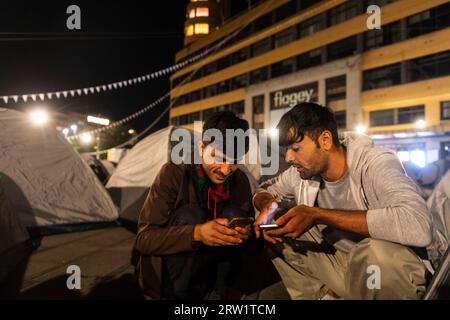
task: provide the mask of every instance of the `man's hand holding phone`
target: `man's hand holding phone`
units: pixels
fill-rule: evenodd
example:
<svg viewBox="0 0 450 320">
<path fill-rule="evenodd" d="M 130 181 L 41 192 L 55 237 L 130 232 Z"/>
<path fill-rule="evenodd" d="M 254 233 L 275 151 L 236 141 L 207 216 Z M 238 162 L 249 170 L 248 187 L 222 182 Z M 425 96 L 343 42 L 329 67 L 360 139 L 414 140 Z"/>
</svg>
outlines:
<svg viewBox="0 0 450 320">
<path fill-rule="evenodd" d="M 253 224 L 254 218 L 252 217 L 237 217 L 230 220 L 227 226 L 237 231 L 239 234 L 242 240 L 246 240 L 249 238 L 251 230 L 252 222 Z"/>
<path fill-rule="evenodd" d="M 273 237 L 268 234 L 265 230 L 269 230 L 278 227 L 271 224 L 269 228 L 268 222 L 270 224 L 273 219 L 275 212 L 278 208 L 278 203 L 275 201 L 271 201 L 262 209 L 259 215 L 254 224 L 254 230 L 257 238 L 261 238 L 260 237 L 262 233 L 264 239 L 269 242 L 274 243 L 282 241 L 280 238 Z"/>
<path fill-rule="evenodd" d="M 248 239 L 250 234 L 250 223 L 248 226 L 231 228 L 229 226 L 229 220 L 225 218 L 217 218 L 219 219 L 212 220 L 205 223 L 196 225 L 194 231 L 193 240 L 197 242 L 201 242 L 208 246 L 216 246 L 237 245 Z"/>
</svg>

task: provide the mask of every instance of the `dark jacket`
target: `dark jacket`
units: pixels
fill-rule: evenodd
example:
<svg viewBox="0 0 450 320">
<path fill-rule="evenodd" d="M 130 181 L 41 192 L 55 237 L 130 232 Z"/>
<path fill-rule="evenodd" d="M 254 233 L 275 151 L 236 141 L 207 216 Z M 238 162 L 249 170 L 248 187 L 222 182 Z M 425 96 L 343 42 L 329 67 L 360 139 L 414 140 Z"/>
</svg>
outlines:
<svg viewBox="0 0 450 320">
<path fill-rule="evenodd" d="M 168 226 L 170 216 L 181 206 L 188 204 L 198 204 L 195 188 L 188 174 L 187 164 L 176 165 L 170 162 L 162 167 L 151 188 L 139 216 L 137 237 L 135 246 L 141 255 L 138 267 L 139 283 L 145 295 L 156 299 L 160 299 L 161 275 L 161 256 L 184 252 L 195 251 L 196 247 L 193 243 L 194 225 L 178 226 Z M 237 206 L 246 212 L 250 216 L 254 216 L 250 184 L 245 174 L 238 170 L 230 176 L 230 204 Z"/>
</svg>

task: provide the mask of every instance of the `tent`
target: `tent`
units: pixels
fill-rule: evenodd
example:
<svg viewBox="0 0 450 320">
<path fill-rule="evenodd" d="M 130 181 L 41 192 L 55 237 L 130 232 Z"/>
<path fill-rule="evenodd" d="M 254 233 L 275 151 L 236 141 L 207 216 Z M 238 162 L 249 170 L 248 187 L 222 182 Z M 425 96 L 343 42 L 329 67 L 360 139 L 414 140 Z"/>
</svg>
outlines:
<svg viewBox="0 0 450 320">
<path fill-rule="evenodd" d="M 94 155 L 90 154 L 81 154 L 81 157 L 88 165 L 95 174 L 100 181 L 104 185 L 106 184 L 108 180 L 115 170 L 115 165 L 111 162 L 107 160 L 101 160 L 97 159 Z"/>
<path fill-rule="evenodd" d="M 54 130 L 44 127 L 35 126 L 31 123 L 27 114 L 13 110 L 0 108 L 0 244 L 0 254 L 21 243 L 28 237 L 28 231 L 37 231 L 41 233 L 58 230 L 70 231 L 73 227 L 91 225 L 95 223 L 115 221 L 118 217 L 118 211 L 106 190 L 89 167 L 63 137 Z"/>
<path fill-rule="evenodd" d="M 190 145 L 184 140 L 172 142 L 170 138 L 175 126 L 169 126 L 150 135 L 135 145 L 119 163 L 114 173 L 109 180 L 106 186 L 114 202 L 120 209 L 120 218 L 133 222 L 137 222 L 139 214 L 149 190 L 162 166 L 170 160 L 170 156 L 172 149 L 176 144 L 180 143 L 184 146 L 188 146 L 195 149 L 199 138 L 199 134 L 189 130 L 191 137 Z M 241 165 L 240 167 L 247 175 L 253 190 L 256 188 L 259 177 L 259 163 L 245 166 Z"/>
</svg>

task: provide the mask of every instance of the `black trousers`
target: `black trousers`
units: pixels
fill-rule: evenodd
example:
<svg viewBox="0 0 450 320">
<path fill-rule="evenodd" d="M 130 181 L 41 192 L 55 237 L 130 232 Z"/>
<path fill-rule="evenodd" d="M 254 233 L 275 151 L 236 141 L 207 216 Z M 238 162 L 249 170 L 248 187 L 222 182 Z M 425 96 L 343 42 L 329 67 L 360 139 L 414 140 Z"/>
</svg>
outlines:
<svg viewBox="0 0 450 320">
<path fill-rule="evenodd" d="M 224 294 L 231 271 L 237 260 L 239 247 L 210 247 L 200 244 L 194 252 L 187 252 L 168 255 L 162 257 L 162 299 L 202 299 L 207 292 L 211 290 L 216 290 L 219 294 Z M 179 208 L 172 216 L 169 222 L 170 226 L 191 225 L 199 224 L 206 222 L 206 216 L 204 211 L 199 205 L 186 205 Z M 237 216 L 246 216 L 245 212 L 243 212 L 236 208 L 229 207 L 225 207 L 223 213 L 220 217 L 230 219 Z"/>
</svg>

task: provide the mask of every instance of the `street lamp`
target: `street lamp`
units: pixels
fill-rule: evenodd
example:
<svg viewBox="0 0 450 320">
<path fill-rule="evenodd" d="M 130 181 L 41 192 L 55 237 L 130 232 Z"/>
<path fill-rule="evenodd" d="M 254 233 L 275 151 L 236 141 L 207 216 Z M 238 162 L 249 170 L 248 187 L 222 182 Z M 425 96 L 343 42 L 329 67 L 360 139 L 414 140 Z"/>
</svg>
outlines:
<svg viewBox="0 0 450 320">
<path fill-rule="evenodd" d="M 45 125 L 48 121 L 48 113 L 43 110 L 35 110 L 31 112 L 30 113 L 30 117 L 32 122 L 36 125 L 41 126 Z"/>
<path fill-rule="evenodd" d="M 91 134 L 89 133 L 83 133 L 81 136 L 81 142 L 86 145 L 91 143 L 93 139 Z"/>
<path fill-rule="evenodd" d="M 416 127 L 419 129 L 424 129 L 426 127 L 426 123 L 423 119 L 419 119 L 416 123 Z"/>
<path fill-rule="evenodd" d="M 78 126 L 76 124 L 72 124 L 70 127 L 70 128 L 75 135 L 78 129 Z"/>
<path fill-rule="evenodd" d="M 69 133 L 69 129 L 68 128 L 64 128 L 62 131 L 63 134 L 66 139 Z"/>
</svg>

